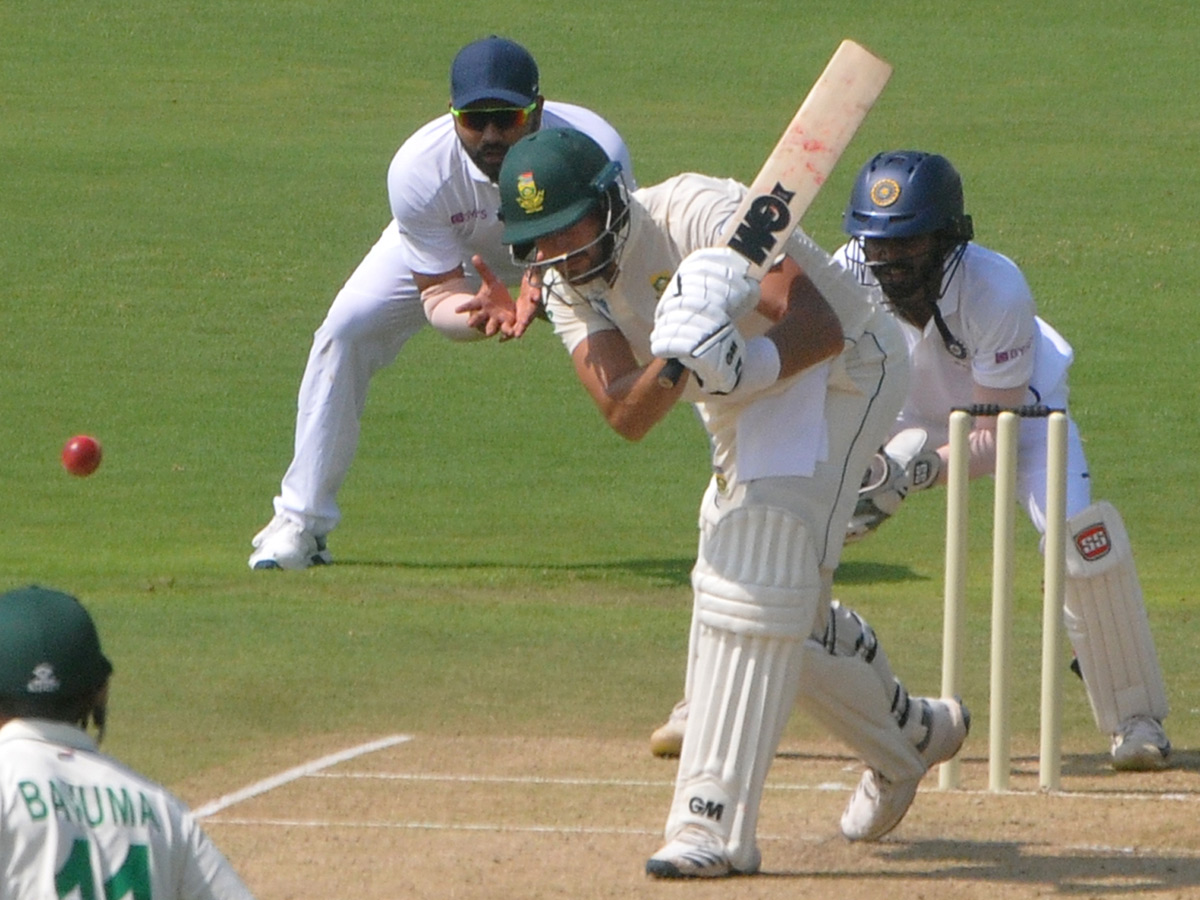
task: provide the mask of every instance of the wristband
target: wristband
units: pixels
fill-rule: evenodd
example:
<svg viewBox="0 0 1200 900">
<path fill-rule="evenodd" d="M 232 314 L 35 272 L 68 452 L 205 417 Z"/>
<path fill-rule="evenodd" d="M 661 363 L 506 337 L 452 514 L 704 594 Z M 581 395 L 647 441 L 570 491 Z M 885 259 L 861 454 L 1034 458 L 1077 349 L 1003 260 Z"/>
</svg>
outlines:
<svg viewBox="0 0 1200 900">
<path fill-rule="evenodd" d="M 734 392 L 739 397 L 762 390 L 774 384 L 778 379 L 781 366 L 781 362 L 777 346 L 768 336 L 758 336 L 747 341 L 743 361 L 743 366 L 741 378 Z"/>
</svg>

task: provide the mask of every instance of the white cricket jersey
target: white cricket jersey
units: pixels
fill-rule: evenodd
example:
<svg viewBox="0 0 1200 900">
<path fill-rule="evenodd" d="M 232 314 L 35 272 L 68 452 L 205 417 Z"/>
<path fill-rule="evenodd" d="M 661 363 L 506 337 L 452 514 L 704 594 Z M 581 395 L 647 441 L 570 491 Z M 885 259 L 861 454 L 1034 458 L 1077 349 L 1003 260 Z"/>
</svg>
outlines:
<svg viewBox="0 0 1200 900">
<path fill-rule="evenodd" d="M 651 362 L 650 340 L 657 303 L 682 258 L 697 249 L 713 246 L 747 190 L 743 185 L 731 180 L 686 173 L 631 194 L 629 231 L 613 286 L 598 278 L 577 288 L 567 285 L 553 268 L 546 275 L 546 309 L 557 333 L 570 353 L 590 334 L 616 329 L 624 335 L 639 365 Z M 680 399 L 694 403 L 712 438 L 713 466 L 718 473 L 743 480 L 773 476 L 808 475 L 829 450 L 824 405 L 828 364 L 820 364 L 744 399 L 705 394 L 692 379 Z M 763 334 L 772 323 L 754 311 L 737 322 L 746 338 Z"/>
<path fill-rule="evenodd" d="M 1067 371 L 1074 357 L 1070 345 L 1047 323 L 1036 315 L 1036 304 L 1024 275 L 1015 263 L 1003 255 L 974 243 L 968 243 L 960 264 L 938 305 L 949 332 L 961 343 L 966 352 L 959 358 L 950 352 L 932 318 L 921 330 L 897 316 L 907 343 L 911 365 L 910 389 L 892 434 L 909 427 L 926 428 L 935 447 L 947 443 L 949 411 L 973 403 L 973 385 L 1004 390 L 1030 384 L 1029 403 L 1065 404 Z M 835 259 L 847 268 L 847 244 L 835 254 Z M 872 276 L 867 275 L 873 289 L 883 295 Z"/>
<path fill-rule="evenodd" d="M 83 897 L 150 900 L 252 900 L 252 894 L 181 802 L 158 785 L 98 751 L 95 742 L 84 731 L 69 724 L 36 719 L 14 719 L 0 728 L 0 897 L 4 900 L 48 900 Z"/>
<path fill-rule="evenodd" d="M 472 273 L 471 256 L 478 253 L 503 282 L 510 285 L 519 283 L 521 270 L 512 263 L 508 250 L 501 242 L 502 224 L 498 218 L 500 191 L 468 156 L 457 136 L 452 115 L 448 113 L 417 130 L 397 151 L 388 170 L 388 190 L 393 214 L 402 237 L 402 255 L 411 272 L 433 275 L 451 271 L 460 265 Z M 545 101 L 541 128 L 573 128 L 591 136 L 622 168 L 631 189 L 634 185 L 631 158 L 622 138 L 603 118 L 581 106 Z"/>
</svg>

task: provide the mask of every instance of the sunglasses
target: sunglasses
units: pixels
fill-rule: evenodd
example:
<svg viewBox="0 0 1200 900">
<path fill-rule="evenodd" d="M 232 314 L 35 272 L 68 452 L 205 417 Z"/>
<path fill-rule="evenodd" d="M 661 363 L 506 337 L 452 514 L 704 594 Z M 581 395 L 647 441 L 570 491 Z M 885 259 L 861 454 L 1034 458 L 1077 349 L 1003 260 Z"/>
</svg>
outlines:
<svg viewBox="0 0 1200 900">
<path fill-rule="evenodd" d="M 463 127 L 473 132 L 483 132 L 489 124 L 501 131 L 522 127 L 526 124 L 537 106 L 536 101 L 525 107 L 502 107 L 459 109 L 451 107 L 451 113 Z"/>
</svg>

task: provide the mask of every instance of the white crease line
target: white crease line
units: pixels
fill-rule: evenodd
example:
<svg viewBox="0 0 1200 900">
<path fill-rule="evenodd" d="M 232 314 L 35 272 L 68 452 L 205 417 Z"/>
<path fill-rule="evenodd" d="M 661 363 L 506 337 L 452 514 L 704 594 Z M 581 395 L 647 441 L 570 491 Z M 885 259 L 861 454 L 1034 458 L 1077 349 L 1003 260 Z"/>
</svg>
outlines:
<svg viewBox="0 0 1200 900">
<path fill-rule="evenodd" d="M 459 823 L 309 820 L 266 818 L 222 818 L 211 824 L 223 826 L 322 828 L 336 828 L 448 832 L 542 834 L 652 837 L 661 837 L 662 829 L 648 829 L 609 827 L 506 825 L 495 823 Z M 1167 859 L 1173 857 L 1184 859 L 1200 858 L 1200 852 L 1193 848 L 1167 848 L 1099 845 L 1093 844 L 1069 844 L 1061 848 L 1063 852 L 1118 856 L 1136 856 L 1147 859 Z M 808 834 L 791 832 L 787 834 L 760 833 L 757 838 L 763 842 L 784 842 L 808 844 L 827 844 L 833 838 L 833 834 Z M 886 841 L 875 845 L 881 852 L 919 845 L 921 840 Z M 1038 849 L 1050 845 L 1043 841 L 1018 842 L 1027 849 L 1021 854 L 1023 858 L 1036 858 Z M 973 841 L 962 839 L 965 844 Z"/>
<path fill-rule="evenodd" d="M 248 799 L 303 777 L 310 776 L 328 767 L 362 755 L 410 741 L 414 738 L 410 735 L 394 735 L 328 755 L 285 771 L 209 802 L 192 811 L 195 819 L 201 819 Z"/>
<path fill-rule="evenodd" d="M 423 782 L 483 783 L 510 784 L 534 784 L 562 786 L 667 787 L 674 785 L 674 781 L 660 781 L 582 778 L 552 778 L 536 776 L 491 776 L 406 773 L 314 773 L 308 777 L 335 779 L 390 780 Z"/>
<path fill-rule="evenodd" d="M 333 779 L 392 780 L 418 782 L 521 784 L 563 786 L 636 787 L 674 787 L 674 781 L 570 778 L 566 777 L 555 778 L 536 776 L 488 776 L 408 773 L 338 772 L 314 772 L 307 777 Z M 1185 802 L 1200 802 L 1200 793 L 1175 793 L 1092 791 L 1073 791 L 1009 790 L 998 792 L 981 789 L 955 789 L 944 791 L 931 786 L 920 793 L 927 795 L 942 794 L 965 796 L 1044 796 L 1063 799 L 1168 801 Z M 850 790 L 855 785 L 836 782 L 825 782 L 813 785 L 768 782 L 764 788 L 768 791 L 810 791 L 821 792 Z"/>
<path fill-rule="evenodd" d="M 302 820 L 257 818 L 222 818 L 212 823 L 221 825 L 298 827 L 311 828 L 349 828 L 399 830 L 414 830 L 562 834 L 612 835 L 662 835 L 662 830 L 611 827 L 557 826 L 519 826 L 484 823 L 449 824 L 428 822 L 401 822 Z"/>
<path fill-rule="evenodd" d="M 674 780 L 646 780 L 600 779 L 562 777 L 554 778 L 535 776 L 491 776 L 403 773 L 329 773 L 321 772 L 308 775 L 313 778 L 337 779 L 388 780 L 419 782 L 438 782 L 492 784 L 521 784 L 563 786 L 622 787 L 639 787 L 670 788 L 674 786 Z M 767 790 L 791 790 L 842 791 L 849 790 L 854 786 L 835 782 L 811 786 L 787 784 L 766 784 Z"/>
</svg>

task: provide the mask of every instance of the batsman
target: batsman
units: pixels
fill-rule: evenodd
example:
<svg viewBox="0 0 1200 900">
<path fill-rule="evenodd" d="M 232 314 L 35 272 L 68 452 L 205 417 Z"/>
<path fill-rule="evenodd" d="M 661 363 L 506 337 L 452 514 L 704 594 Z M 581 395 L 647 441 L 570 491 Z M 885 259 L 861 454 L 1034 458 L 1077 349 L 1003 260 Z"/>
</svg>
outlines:
<svg viewBox="0 0 1200 900">
<path fill-rule="evenodd" d="M 1037 313 L 1034 298 L 1020 269 L 1009 259 L 974 242 L 972 220 L 965 212 L 961 176 L 944 156 L 916 151 L 894 151 L 877 154 L 860 170 L 844 215 L 844 228 L 852 239 L 835 255 L 894 311 L 907 341 L 912 370 L 910 391 L 889 439 L 870 466 L 848 534 L 850 540 L 871 533 L 896 511 L 907 493 L 946 482 L 949 415 L 952 409 L 980 403 L 1008 407 L 1036 404 L 1066 410 L 1072 347 Z M 1092 501 L 1090 475 L 1077 426 L 1069 422 L 1068 444 L 1065 624 L 1098 728 L 1111 738 L 1112 766 L 1119 770 L 1151 770 L 1167 766 L 1171 747 L 1162 724 L 1169 708 L 1127 531 L 1111 503 Z M 1046 533 L 1046 418 L 1023 418 L 1019 429 L 1017 495 L 1039 533 Z M 996 416 L 976 418 L 969 440 L 969 476 L 973 478 L 994 472 Z"/>
<path fill-rule="evenodd" d="M 907 384 L 904 344 L 895 323 L 828 255 L 799 231 L 792 235 L 761 282 L 747 276 L 750 262 L 731 247 L 716 246 L 727 222 L 737 220 L 746 188 L 735 182 L 688 173 L 631 193 L 600 146 L 581 132 L 555 128 L 522 138 L 507 154 L 499 178 L 505 243 L 540 276 L 546 312 L 570 355 L 578 378 L 610 426 L 623 437 L 638 441 L 680 401 L 693 402 L 712 440 L 713 476 L 701 504 L 699 550 L 692 576 L 694 600 L 689 673 L 691 708 L 663 845 L 646 863 L 647 874 L 660 878 L 713 877 L 755 872 L 761 863 L 755 832 L 764 782 L 793 704 L 799 698 L 868 765 L 841 818 L 841 833 L 853 840 L 872 840 L 892 829 L 906 813 L 928 768 L 956 754 L 968 731 L 968 713 L 957 699 L 913 697 L 894 676 L 875 634 L 861 618 L 831 598 L 832 582 L 861 473 L 899 409 Z M 686 369 L 676 384 L 661 378 L 671 359 Z"/>
</svg>

